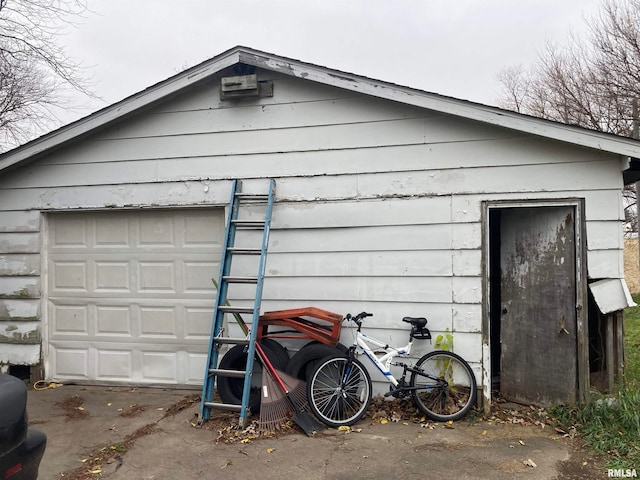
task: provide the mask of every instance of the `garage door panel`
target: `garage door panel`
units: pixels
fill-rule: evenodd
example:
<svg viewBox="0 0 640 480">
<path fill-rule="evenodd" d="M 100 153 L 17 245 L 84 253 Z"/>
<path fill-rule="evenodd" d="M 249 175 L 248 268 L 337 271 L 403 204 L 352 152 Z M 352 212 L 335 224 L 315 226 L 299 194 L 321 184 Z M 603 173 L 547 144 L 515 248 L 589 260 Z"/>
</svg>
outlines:
<svg viewBox="0 0 640 480">
<path fill-rule="evenodd" d="M 130 266 L 129 262 L 117 261 L 97 261 L 93 270 L 95 273 L 95 279 L 93 283 L 95 287 L 93 291 L 96 293 L 131 293 L 131 289 Z"/>
<path fill-rule="evenodd" d="M 137 292 L 143 294 L 148 293 L 177 294 L 176 277 L 176 268 L 174 262 L 158 261 L 145 261 L 138 263 L 138 279 Z"/>
<path fill-rule="evenodd" d="M 213 286 L 213 279 L 217 279 L 217 273 L 219 272 L 220 264 L 216 262 L 202 261 L 184 261 L 182 264 L 182 277 L 184 280 L 184 293 L 191 293 L 195 294 L 210 293 Z"/>
<path fill-rule="evenodd" d="M 50 270 L 50 289 L 53 294 L 64 293 L 70 293 L 89 292 L 88 269 L 87 261 L 61 261 L 52 263 Z"/>
<path fill-rule="evenodd" d="M 201 385 L 203 373 L 204 372 L 207 360 L 207 353 L 185 352 L 185 360 L 184 364 L 185 366 L 184 383 L 192 385 Z"/>
<path fill-rule="evenodd" d="M 89 217 L 75 215 L 62 218 L 61 216 L 56 223 L 55 227 L 50 229 L 49 243 L 52 248 L 66 250 L 70 249 L 79 250 L 88 248 L 88 223 Z"/>
<path fill-rule="evenodd" d="M 59 335 L 88 335 L 88 305 L 57 305 L 49 303 L 48 315 L 50 335 L 56 336 Z"/>
<path fill-rule="evenodd" d="M 47 320 L 49 368 L 48 378 L 64 380 L 80 380 L 125 383 L 202 384 L 215 295 L 212 279 L 217 278 L 224 237 L 224 208 L 201 210 L 99 212 L 50 214 L 48 245 L 48 316 Z"/>
<path fill-rule="evenodd" d="M 95 226 L 95 240 L 93 246 L 98 247 L 116 248 L 125 249 L 130 247 L 130 222 L 127 218 L 112 216 L 114 217 L 101 219 L 99 222 L 92 222 Z"/>
<path fill-rule="evenodd" d="M 178 326 L 176 321 L 179 317 L 175 307 L 140 307 L 141 320 L 140 324 L 140 337 L 152 338 L 156 338 L 160 337 L 178 339 Z"/>
<path fill-rule="evenodd" d="M 176 240 L 176 229 L 174 223 L 174 215 L 167 213 L 156 213 L 138 219 L 138 228 L 139 232 L 138 241 L 138 245 L 147 247 L 156 246 L 170 247 L 175 248 Z"/>
<path fill-rule="evenodd" d="M 56 379 L 62 380 L 69 379 L 80 380 L 89 379 L 89 367 L 90 363 L 88 348 L 73 348 L 62 346 L 59 348 L 54 347 L 49 349 L 49 353 L 51 361 L 51 367 L 56 373 Z"/>
<path fill-rule="evenodd" d="M 133 352 L 130 350 L 104 350 L 96 350 L 96 370 L 95 379 L 103 381 L 127 381 L 133 377 Z"/>
<path fill-rule="evenodd" d="M 116 306 L 96 305 L 96 327 L 95 336 L 115 336 L 133 338 L 133 328 L 134 320 L 131 306 Z"/>
<path fill-rule="evenodd" d="M 142 381 L 150 383 L 179 383 L 178 374 L 178 353 L 176 352 L 149 350 L 144 350 L 141 352 L 142 364 Z"/>
<path fill-rule="evenodd" d="M 185 308 L 185 320 L 184 325 L 185 339 L 204 340 L 208 340 L 211 333 L 212 319 L 212 309 L 207 307 L 187 306 Z"/>
</svg>

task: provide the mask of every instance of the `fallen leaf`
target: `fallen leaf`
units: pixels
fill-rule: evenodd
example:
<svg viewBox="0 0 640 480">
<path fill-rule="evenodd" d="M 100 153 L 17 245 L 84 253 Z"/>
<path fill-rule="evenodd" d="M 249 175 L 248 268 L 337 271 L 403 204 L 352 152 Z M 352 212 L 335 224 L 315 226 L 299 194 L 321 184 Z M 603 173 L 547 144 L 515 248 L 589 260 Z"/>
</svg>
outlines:
<svg viewBox="0 0 640 480">
<path fill-rule="evenodd" d="M 227 460 L 223 466 L 220 468 L 223 469 L 227 467 L 227 466 L 232 465 L 232 461 L 228 460 Z"/>
<path fill-rule="evenodd" d="M 102 469 L 100 468 L 92 470 L 91 470 L 87 473 L 93 474 L 97 474 L 102 473 Z"/>
<path fill-rule="evenodd" d="M 108 405 L 106 406 L 111 407 L 112 405 L 112 403 L 110 402 L 106 404 Z"/>
<path fill-rule="evenodd" d="M 385 418 L 381 418 L 380 421 L 381 424 L 387 424 L 388 422 L 389 421 Z"/>
<path fill-rule="evenodd" d="M 525 442 L 521 440 L 517 441 L 523 446 L 525 445 Z"/>
<path fill-rule="evenodd" d="M 525 465 L 534 468 L 538 467 L 537 466 L 531 459 L 527 459 L 529 460 L 523 462 L 524 464 Z"/>
<path fill-rule="evenodd" d="M 75 408 L 77 408 L 77 410 L 82 411 L 86 410 L 84 409 L 86 408 L 80 406 Z"/>
<path fill-rule="evenodd" d="M 347 426 L 339 426 L 338 429 L 338 431 L 345 431 L 347 432 L 351 430 L 351 427 Z M 382 421 L 381 422 L 382 424 Z"/>
<path fill-rule="evenodd" d="M 483 430 L 482 433 L 482 435 L 487 435 L 488 431 L 487 433 L 487 430 Z"/>
<path fill-rule="evenodd" d="M 267 448 L 266 451 L 266 453 L 270 454 L 276 451 L 276 449 L 274 448 Z"/>
<path fill-rule="evenodd" d="M 157 408 L 158 411 L 160 411 L 164 410 L 164 407 L 161 407 Z"/>
</svg>

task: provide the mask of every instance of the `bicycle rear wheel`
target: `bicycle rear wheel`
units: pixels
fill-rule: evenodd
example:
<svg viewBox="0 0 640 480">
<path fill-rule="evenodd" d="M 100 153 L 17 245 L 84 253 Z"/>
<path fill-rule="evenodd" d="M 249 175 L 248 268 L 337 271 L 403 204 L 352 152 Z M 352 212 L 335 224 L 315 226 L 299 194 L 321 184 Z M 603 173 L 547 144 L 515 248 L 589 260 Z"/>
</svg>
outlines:
<svg viewBox="0 0 640 480">
<path fill-rule="evenodd" d="M 474 374 L 467 362 L 459 356 L 453 353 L 445 351 L 434 351 L 422 356 L 415 366 L 424 373 L 422 374 L 413 372 L 410 379 L 410 385 L 412 389 L 412 395 L 417 406 L 427 417 L 435 421 L 453 421 L 464 417 L 474 406 L 476 399 L 476 383 Z"/>
<path fill-rule="evenodd" d="M 349 359 L 345 357 L 333 357 L 322 360 L 312 374 L 308 382 L 307 387 L 309 406 L 319 420 L 330 427 L 352 425 L 362 418 L 369 406 L 372 394 L 372 385 L 370 377 L 365 367 L 356 359 L 352 360 L 348 369 Z"/>
</svg>

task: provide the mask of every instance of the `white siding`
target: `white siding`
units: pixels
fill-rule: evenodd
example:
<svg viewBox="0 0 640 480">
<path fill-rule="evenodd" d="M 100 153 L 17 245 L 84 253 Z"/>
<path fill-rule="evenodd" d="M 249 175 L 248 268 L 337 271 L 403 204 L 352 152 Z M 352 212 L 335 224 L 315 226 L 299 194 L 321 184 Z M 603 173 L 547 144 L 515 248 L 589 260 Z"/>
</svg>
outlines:
<svg viewBox="0 0 640 480">
<path fill-rule="evenodd" d="M 227 204 L 231 179 L 277 178 L 277 184 L 263 310 L 312 305 L 342 313 L 365 310 L 374 312 L 372 333 L 404 344 L 407 332 L 398 329 L 402 315 L 427 316 L 435 333 L 451 328 L 455 333 L 456 350 L 474 363 L 477 373 L 481 359 L 482 272 L 481 267 L 482 230 L 481 201 L 568 198 L 585 198 L 588 241 L 588 264 L 590 278 L 622 277 L 620 223 L 622 219 L 620 163 L 615 156 L 527 136 L 516 132 L 335 89 L 298 79 L 261 72 L 260 78 L 274 80 L 274 97 L 222 102 L 215 83 L 173 99 L 146 112 L 139 118 L 132 118 L 0 178 L 0 272 L 1 292 L 26 287 L 31 300 L 10 300 L 29 302 L 38 297 L 39 273 L 35 260 L 40 251 L 39 211 Z M 12 275 L 25 275 L 22 282 L 8 279 Z M 5 225 L 22 225 L 12 230 Z"/>
</svg>

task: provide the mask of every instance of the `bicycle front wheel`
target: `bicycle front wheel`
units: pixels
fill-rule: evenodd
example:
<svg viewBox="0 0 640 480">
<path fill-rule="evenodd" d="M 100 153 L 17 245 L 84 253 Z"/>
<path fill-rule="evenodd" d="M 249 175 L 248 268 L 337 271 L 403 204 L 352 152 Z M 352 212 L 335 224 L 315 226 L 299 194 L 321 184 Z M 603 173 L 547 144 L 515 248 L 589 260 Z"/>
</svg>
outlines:
<svg viewBox="0 0 640 480">
<path fill-rule="evenodd" d="M 372 385 L 370 377 L 365 367 L 356 359 L 350 360 L 345 357 L 333 357 L 322 360 L 313 372 L 308 382 L 307 387 L 309 406 L 319 420 L 330 427 L 335 427 L 352 425 L 362 418 L 369 406 L 372 394 Z"/>
<path fill-rule="evenodd" d="M 476 383 L 474 374 L 467 362 L 459 356 L 453 353 L 445 351 L 434 351 L 425 355 L 417 362 L 416 367 L 421 373 L 413 372 L 410 379 L 410 385 L 412 389 L 412 395 L 418 408 L 431 420 L 444 422 L 457 420 L 465 416 L 474 406 L 476 399 Z"/>
</svg>

